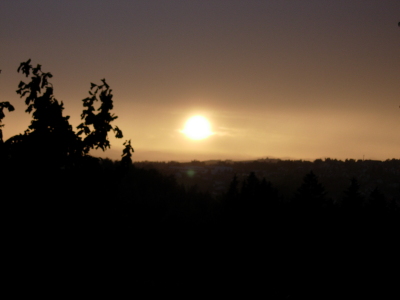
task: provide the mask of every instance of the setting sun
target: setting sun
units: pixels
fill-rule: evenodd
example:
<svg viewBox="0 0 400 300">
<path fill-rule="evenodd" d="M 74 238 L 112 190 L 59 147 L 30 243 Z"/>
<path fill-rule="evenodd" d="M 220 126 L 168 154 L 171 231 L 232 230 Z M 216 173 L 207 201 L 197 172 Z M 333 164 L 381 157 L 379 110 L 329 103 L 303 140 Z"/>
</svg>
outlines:
<svg viewBox="0 0 400 300">
<path fill-rule="evenodd" d="M 187 121 L 183 130 L 182 131 L 185 135 L 191 139 L 195 140 L 199 140 L 204 139 L 212 135 L 210 122 L 205 118 L 201 116 L 193 116 Z"/>
</svg>

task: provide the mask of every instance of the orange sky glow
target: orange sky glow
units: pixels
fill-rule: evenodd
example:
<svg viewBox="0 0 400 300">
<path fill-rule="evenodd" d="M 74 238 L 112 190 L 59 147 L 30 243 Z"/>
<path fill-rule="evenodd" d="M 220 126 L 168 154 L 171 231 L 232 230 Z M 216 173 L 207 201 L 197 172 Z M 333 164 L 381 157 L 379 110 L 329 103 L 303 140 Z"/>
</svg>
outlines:
<svg viewBox="0 0 400 300">
<path fill-rule="evenodd" d="M 21 62 L 31 58 L 34 65 L 41 64 L 44 71 L 52 73 L 55 98 L 64 102 L 65 112 L 74 128 L 79 124 L 83 98 L 87 97 L 91 82 L 98 83 L 104 77 L 113 90 L 114 112 L 119 118 L 114 123 L 123 130 L 124 139 L 110 138 L 112 147 L 104 153 L 98 151 L 92 154 L 119 160 L 125 139 L 130 139 L 135 150 L 133 161 L 178 161 L 218 159 L 253 159 L 269 157 L 297 159 L 335 158 L 374 159 L 400 159 L 400 27 L 400 1 L 387 0 L 345 1 L 310 0 L 298 1 L 191 1 L 67 1 L 63 2 L 14 0 L 0 2 L 0 101 L 10 101 L 16 109 L 4 118 L 4 139 L 26 131 L 32 117 L 26 113 L 24 101 L 16 93 L 18 82 L 28 80 L 16 71 Z M 192 140 L 181 132 L 189 118 L 199 114 L 209 120 L 213 134 L 203 140 Z"/>
</svg>

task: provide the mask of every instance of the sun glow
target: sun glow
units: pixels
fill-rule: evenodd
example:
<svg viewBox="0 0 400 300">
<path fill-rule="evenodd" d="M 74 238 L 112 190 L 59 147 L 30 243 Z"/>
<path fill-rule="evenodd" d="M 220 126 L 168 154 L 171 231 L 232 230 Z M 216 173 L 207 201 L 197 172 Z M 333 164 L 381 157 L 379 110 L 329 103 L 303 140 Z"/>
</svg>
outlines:
<svg viewBox="0 0 400 300">
<path fill-rule="evenodd" d="M 184 128 L 181 132 L 191 139 L 195 140 L 199 140 L 204 139 L 208 137 L 213 134 L 211 130 L 211 126 L 208 120 L 205 118 L 201 116 L 193 116 L 187 121 Z"/>
</svg>

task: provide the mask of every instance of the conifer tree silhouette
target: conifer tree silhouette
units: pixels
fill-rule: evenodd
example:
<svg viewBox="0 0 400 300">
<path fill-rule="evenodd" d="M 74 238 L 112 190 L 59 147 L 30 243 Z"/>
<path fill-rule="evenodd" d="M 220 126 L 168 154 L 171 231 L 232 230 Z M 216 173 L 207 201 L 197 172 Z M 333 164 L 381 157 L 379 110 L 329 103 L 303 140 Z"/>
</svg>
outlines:
<svg viewBox="0 0 400 300">
<path fill-rule="evenodd" d="M 224 216 L 228 218 L 230 218 L 238 212 L 240 203 L 239 183 L 236 173 L 229 185 L 228 190 L 225 196 L 223 204 L 223 208 Z"/>
<path fill-rule="evenodd" d="M 351 178 L 351 183 L 347 190 L 344 191 L 343 206 L 343 208 L 349 211 L 354 212 L 361 209 L 364 199 L 360 192 L 360 187 L 356 178 Z"/>
<path fill-rule="evenodd" d="M 249 175 L 243 182 L 241 191 L 242 197 L 246 199 L 246 201 L 252 203 L 252 204 L 258 200 L 259 200 L 260 196 L 260 188 L 261 184 L 259 179 L 257 177 L 253 171 Z"/>
<path fill-rule="evenodd" d="M 295 196 L 297 202 L 297 205 L 301 206 L 306 209 L 314 209 L 321 208 L 324 203 L 325 198 L 326 194 L 325 189 L 319 181 L 317 176 L 311 171 L 304 177 L 302 185 L 299 187 Z"/>
<path fill-rule="evenodd" d="M 228 201 L 233 201 L 235 204 L 237 201 L 239 196 L 239 192 L 238 188 L 239 186 L 239 182 L 236 174 L 235 174 L 229 186 L 226 197 L 230 200 Z"/>
<path fill-rule="evenodd" d="M 369 197 L 369 207 L 372 211 L 377 212 L 381 212 L 386 209 L 387 204 L 386 202 L 386 198 L 385 196 L 377 186 L 371 193 Z"/>
</svg>

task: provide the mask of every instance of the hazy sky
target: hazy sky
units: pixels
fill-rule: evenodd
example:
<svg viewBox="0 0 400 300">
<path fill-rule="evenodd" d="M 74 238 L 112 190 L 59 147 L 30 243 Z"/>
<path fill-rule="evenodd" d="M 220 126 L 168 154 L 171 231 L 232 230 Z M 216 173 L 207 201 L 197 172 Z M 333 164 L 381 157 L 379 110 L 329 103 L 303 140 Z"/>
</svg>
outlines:
<svg viewBox="0 0 400 300">
<path fill-rule="evenodd" d="M 133 160 L 242 159 L 272 157 L 300 159 L 331 158 L 379 159 L 400 158 L 400 27 L 400 0 L 284 0 L 268 1 L 254 0 L 110 1 L 93 0 L 65 1 L 35 0 L 3 0 L 0 4 L 0 101 L 10 101 L 17 110 L 5 116 L 4 138 L 24 132 L 32 117 L 25 112 L 25 103 L 15 92 L 20 81 L 27 79 L 16 72 L 20 62 L 31 58 L 34 65 L 41 64 L 43 71 L 52 72 L 55 98 L 64 102 L 65 115 L 70 115 L 74 127 L 79 124 L 83 98 L 87 97 L 91 82 L 99 83 L 105 77 L 114 92 L 114 111 L 119 117 L 115 122 L 124 132 L 124 140 L 111 139 L 112 148 L 101 155 L 117 159 L 121 155 L 123 141 L 130 138 L 135 151 Z M 191 115 L 203 115 L 209 119 L 215 134 L 202 141 L 190 140 L 180 132 Z"/>
</svg>

